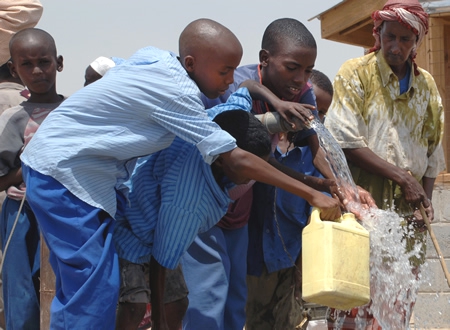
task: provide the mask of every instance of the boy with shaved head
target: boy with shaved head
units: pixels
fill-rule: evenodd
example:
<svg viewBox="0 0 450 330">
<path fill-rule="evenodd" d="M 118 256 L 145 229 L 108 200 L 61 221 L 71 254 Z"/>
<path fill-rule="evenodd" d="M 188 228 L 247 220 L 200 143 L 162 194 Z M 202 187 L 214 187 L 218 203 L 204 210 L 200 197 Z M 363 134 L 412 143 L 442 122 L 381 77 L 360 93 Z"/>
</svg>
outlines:
<svg viewBox="0 0 450 330">
<path fill-rule="evenodd" d="M 18 78 L 29 88 L 30 96 L 28 100 L 15 107 L 6 110 L 0 118 L 0 189 L 7 191 L 7 197 L 3 205 L 0 220 L 0 234 L 3 251 L 8 240 L 9 247 L 5 254 L 2 275 L 5 307 L 6 329 L 39 329 L 40 324 L 39 291 L 40 261 L 40 237 L 39 228 L 34 214 L 26 200 L 20 209 L 21 202 L 24 197 L 25 187 L 23 183 L 20 161 L 19 157 L 24 145 L 28 143 L 44 118 L 63 101 L 64 97 L 56 93 L 56 73 L 63 70 L 63 58 L 57 55 L 55 40 L 46 32 L 39 29 L 26 29 L 19 32 L 12 37 L 10 44 L 11 60 L 8 64 L 13 77 Z M 17 217 L 18 224 L 13 231 L 12 227 Z"/>
<path fill-rule="evenodd" d="M 50 250 L 52 266 L 56 275 L 56 293 L 51 312 L 51 329 L 113 328 L 119 283 L 118 259 L 112 240 L 115 214 L 121 210 L 126 198 L 126 188 L 123 184 L 129 177 L 137 157 L 152 154 L 169 146 L 177 136 L 196 145 L 206 163 L 211 164 L 220 154 L 225 166 L 233 173 L 246 175 L 250 178 L 274 184 L 314 200 L 315 195 L 304 185 L 292 181 L 286 176 L 278 173 L 261 159 L 236 147 L 235 139 L 208 118 L 200 98 L 200 91 L 211 97 L 219 97 L 233 81 L 233 74 L 242 57 L 242 47 L 235 35 L 223 25 L 208 19 L 199 19 L 189 24 L 180 36 L 180 56 L 152 47 L 143 48 L 119 65 L 111 69 L 105 77 L 75 93 L 49 116 L 22 154 L 24 178 L 29 188 L 29 200 Z M 340 214 L 338 203 L 331 199 L 319 203 L 325 218 Z"/>
</svg>

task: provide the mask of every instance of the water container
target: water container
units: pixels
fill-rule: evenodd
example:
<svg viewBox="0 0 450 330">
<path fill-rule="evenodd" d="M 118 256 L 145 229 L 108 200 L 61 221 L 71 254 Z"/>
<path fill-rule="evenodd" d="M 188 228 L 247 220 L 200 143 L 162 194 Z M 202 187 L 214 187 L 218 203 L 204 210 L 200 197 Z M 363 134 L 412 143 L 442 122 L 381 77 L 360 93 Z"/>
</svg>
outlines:
<svg viewBox="0 0 450 330">
<path fill-rule="evenodd" d="M 342 310 L 348 310 L 355 307 L 367 304 L 370 299 L 370 283 L 369 260 L 370 248 L 368 231 L 357 222 L 354 215 L 350 213 L 345 214 L 335 221 L 321 221 L 320 216 L 320 210 L 314 207 L 310 218 L 310 222 L 304 229 L 302 235 L 302 270 L 303 276 L 302 291 L 303 299 L 308 302 L 320 304 Z"/>
</svg>

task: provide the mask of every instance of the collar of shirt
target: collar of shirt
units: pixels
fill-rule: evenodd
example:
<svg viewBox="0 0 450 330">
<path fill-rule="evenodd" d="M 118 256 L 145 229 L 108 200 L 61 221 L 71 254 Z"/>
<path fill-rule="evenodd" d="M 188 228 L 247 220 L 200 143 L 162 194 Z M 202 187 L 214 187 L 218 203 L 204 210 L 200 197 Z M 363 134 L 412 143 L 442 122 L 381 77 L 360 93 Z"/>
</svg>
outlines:
<svg viewBox="0 0 450 330">
<path fill-rule="evenodd" d="M 391 79 L 391 77 L 395 75 L 388 63 L 386 61 L 381 51 L 377 51 L 376 55 L 376 59 L 383 85 L 383 87 L 385 87 L 390 83 Z M 411 65 L 411 62 L 408 61 L 408 65 Z M 413 70 L 409 70 L 411 76 L 411 71 Z M 410 80 L 411 82 L 411 77 Z"/>
</svg>

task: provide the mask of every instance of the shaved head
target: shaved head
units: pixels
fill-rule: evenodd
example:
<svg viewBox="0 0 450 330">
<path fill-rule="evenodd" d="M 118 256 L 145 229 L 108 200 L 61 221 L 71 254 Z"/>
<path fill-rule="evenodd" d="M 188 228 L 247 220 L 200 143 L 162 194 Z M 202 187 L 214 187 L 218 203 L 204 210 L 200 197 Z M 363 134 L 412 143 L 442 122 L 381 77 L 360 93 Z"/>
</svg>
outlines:
<svg viewBox="0 0 450 330">
<path fill-rule="evenodd" d="M 55 42 L 53 38 L 50 34 L 43 30 L 35 28 L 29 28 L 20 31 L 13 35 L 10 41 L 9 45 L 11 58 L 15 57 L 14 56 L 14 46 L 17 44 L 26 44 L 30 45 L 37 44 L 43 44 L 47 45 L 56 58 L 57 52 Z"/>
<path fill-rule="evenodd" d="M 189 55 L 195 56 L 199 52 L 207 51 L 213 49 L 218 49 L 231 47 L 234 49 L 239 49 L 242 53 L 242 47 L 236 36 L 227 28 L 221 24 L 210 19 L 206 19 L 202 18 L 194 21 L 187 25 L 185 29 L 182 32 L 179 39 L 179 54 L 181 58 L 183 58 Z"/>
<path fill-rule="evenodd" d="M 201 92 L 209 98 L 213 99 L 225 93 L 229 86 L 234 80 L 234 71 L 239 64 L 243 53 L 242 47 L 236 36 L 226 27 L 210 19 L 199 19 L 190 23 L 182 32 L 179 39 L 179 48 L 180 62 L 187 72 L 191 79 L 195 81 Z"/>
</svg>

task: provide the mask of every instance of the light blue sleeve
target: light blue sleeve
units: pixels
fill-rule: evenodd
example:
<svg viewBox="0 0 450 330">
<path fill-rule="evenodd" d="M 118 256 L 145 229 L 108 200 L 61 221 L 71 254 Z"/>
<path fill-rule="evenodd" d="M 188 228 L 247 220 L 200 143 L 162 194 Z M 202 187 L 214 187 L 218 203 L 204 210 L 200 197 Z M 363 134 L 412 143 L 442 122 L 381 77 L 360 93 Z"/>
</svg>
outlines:
<svg viewBox="0 0 450 330">
<path fill-rule="evenodd" d="M 208 115 L 211 120 L 215 118 L 219 114 L 225 111 L 234 110 L 239 110 L 237 109 L 244 110 L 250 112 L 252 108 L 252 99 L 248 90 L 246 87 L 242 87 L 232 94 L 231 94 L 226 103 L 220 104 L 206 110 Z"/>
</svg>

